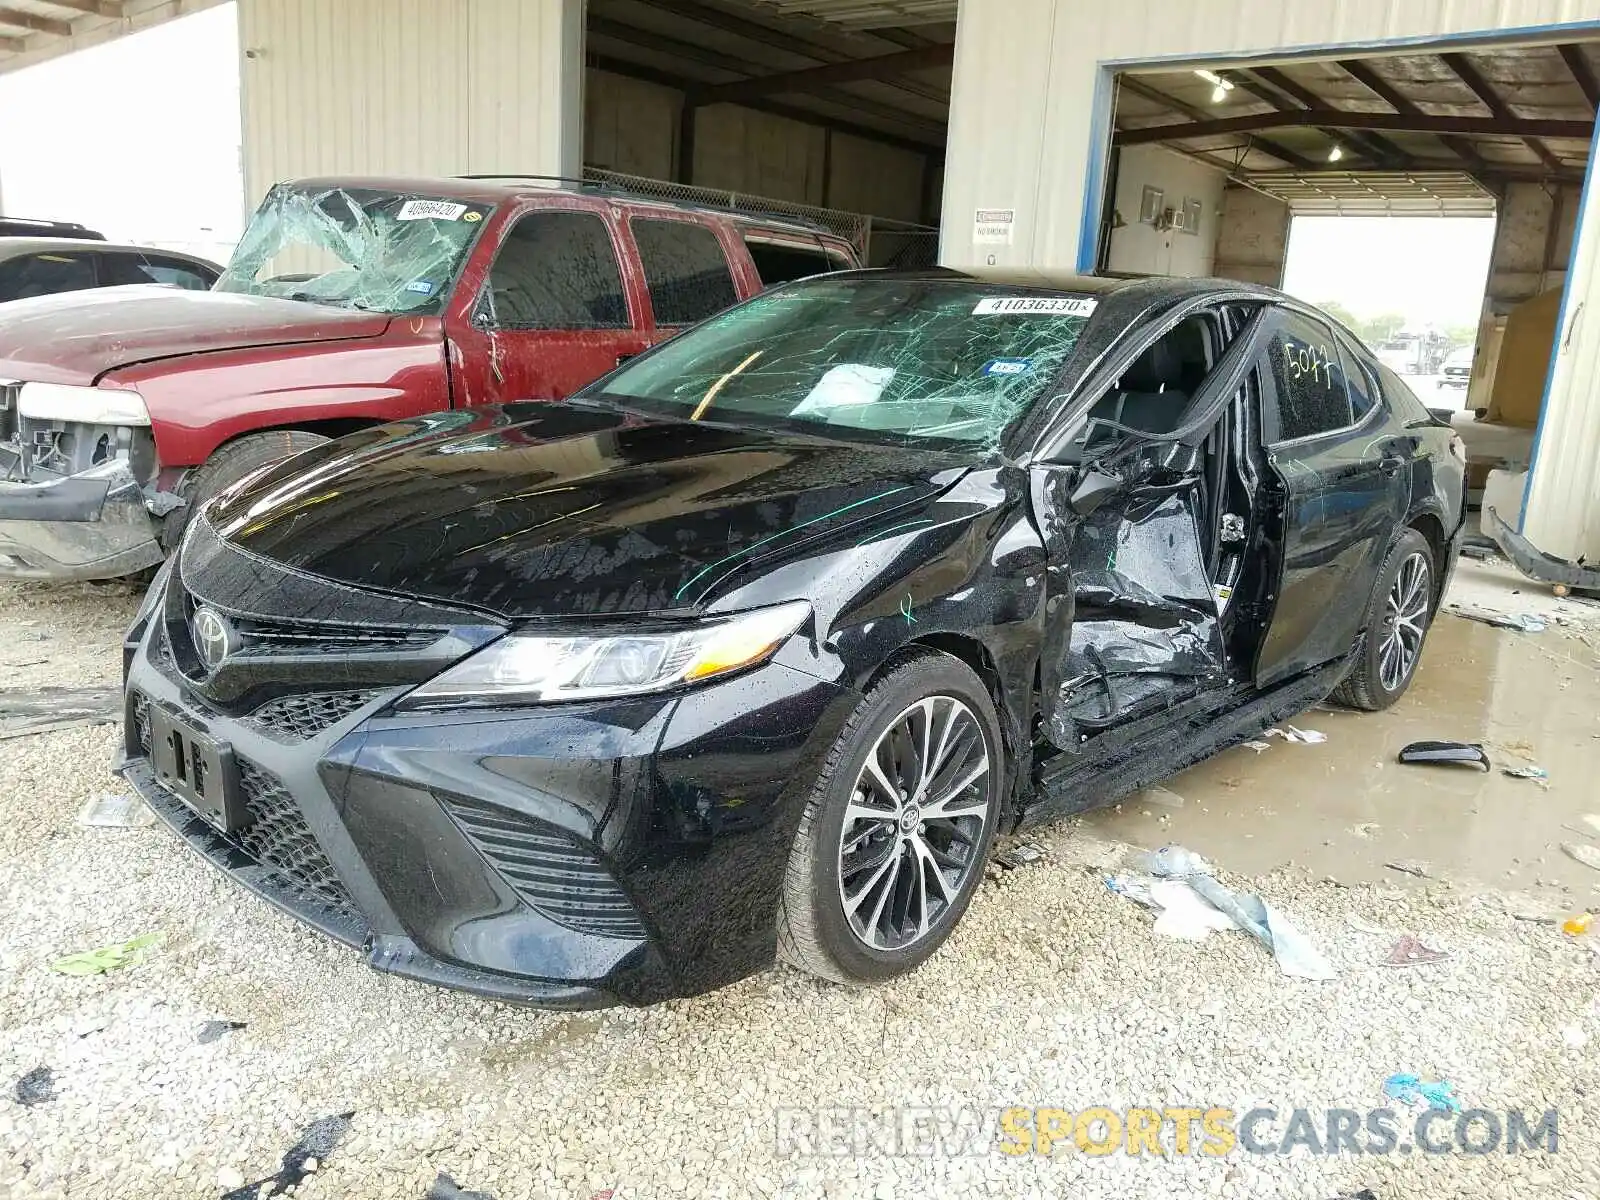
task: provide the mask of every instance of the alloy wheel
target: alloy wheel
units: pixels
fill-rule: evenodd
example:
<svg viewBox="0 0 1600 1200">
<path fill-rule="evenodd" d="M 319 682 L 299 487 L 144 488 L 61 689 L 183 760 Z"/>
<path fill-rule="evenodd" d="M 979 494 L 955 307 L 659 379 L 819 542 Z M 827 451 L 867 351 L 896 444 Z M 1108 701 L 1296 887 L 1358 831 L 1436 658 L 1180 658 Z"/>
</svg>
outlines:
<svg viewBox="0 0 1600 1200">
<path fill-rule="evenodd" d="M 1420 553 L 1413 553 L 1405 559 L 1386 600 L 1383 637 L 1380 647 L 1379 672 L 1382 685 L 1389 692 L 1397 691 L 1409 677 L 1420 655 L 1427 622 L 1430 596 L 1430 570 L 1426 557 Z"/>
<path fill-rule="evenodd" d="M 977 855 L 995 808 L 990 769 L 991 748 L 978 718 L 964 702 L 946 694 L 921 699 L 897 716 L 870 749 L 852 791 L 841 832 L 839 851 L 839 894 L 847 921 L 857 938 L 875 950 L 902 950 L 926 937 L 957 901 L 978 866 Z"/>
</svg>

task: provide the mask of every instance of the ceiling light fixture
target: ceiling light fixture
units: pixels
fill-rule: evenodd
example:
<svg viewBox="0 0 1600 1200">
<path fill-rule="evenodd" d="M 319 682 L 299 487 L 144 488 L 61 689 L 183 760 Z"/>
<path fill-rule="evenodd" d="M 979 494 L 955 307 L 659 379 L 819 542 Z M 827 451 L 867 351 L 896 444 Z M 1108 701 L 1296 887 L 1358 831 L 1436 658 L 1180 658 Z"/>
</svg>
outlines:
<svg viewBox="0 0 1600 1200">
<path fill-rule="evenodd" d="M 1219 104 L 1225 101 L 1229 92 L 1234 89 L 1234 84 L 1216 73 L 1208 70 L 1197 70 L 1193 73 L 1203 80 L 1213 85 L 1211 100 L 1213 104 Z"/>
</svg>

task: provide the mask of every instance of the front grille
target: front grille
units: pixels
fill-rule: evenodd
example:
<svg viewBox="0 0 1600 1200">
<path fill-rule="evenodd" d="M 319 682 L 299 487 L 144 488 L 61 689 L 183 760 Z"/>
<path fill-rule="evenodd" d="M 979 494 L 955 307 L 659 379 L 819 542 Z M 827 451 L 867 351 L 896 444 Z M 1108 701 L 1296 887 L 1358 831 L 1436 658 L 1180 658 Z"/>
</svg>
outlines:
<svg viewBox="0 0 1600 1200">
<path fill-rule="evenodd" d="M 442 801 L 474 846 L 530 906 L 557 922 L 577 931 L 617 938 L 642 939 L 646 933 L 630 901 L 603 865 L 595 857 L 567 837 L 549 832 L 508 811 L 454 797 Z"/>
<path fill-rule="evenodd" d="M 274 775 L 241 758 L 238 763 L 244 802 L 252 820 L 231 836 L 241 850 L 288 877 L 299 888 L 316 896 L 332 907 L 358 913 L 354 901 L 307 824 L 300 809 L 282 782 Z"/>
<path fill-rule="evenodd" d="M 243 800 L 249 822 L 233 833 L 216 835 L 281 876 L 291 891 L 333 911 L 347 923 L 364 926 L 366 920 L 313 834 L 300 809 L 281 779 L 241 757 L 238 763 Z M 131 713 L 138 745 L 146 757 L 152 752 L 148 697 L 136 691 L 132 695 Z"/>
<path fill-rule="evenodd" d="M 377 691 L 328 692 L 283 697 L 270 701 L 253 711 L 246 720 L 264 732 L 283 739 L 302 740 L 316 736 L 364 706 L 378 695 Z"/>
<path fill-rule="evenodd" d="M 312 655 L 366 653 L 424 648 L 438 639 L 443 631 L 435 628 L 395 628 L 351 626 L 320 622 L 297 622 L 238 617 L 233 623 L 243 642 L 243 655 Z M 192 596 L 188 598 L 188 607 L 194 607 L 195 601 Z"/>
</svg>

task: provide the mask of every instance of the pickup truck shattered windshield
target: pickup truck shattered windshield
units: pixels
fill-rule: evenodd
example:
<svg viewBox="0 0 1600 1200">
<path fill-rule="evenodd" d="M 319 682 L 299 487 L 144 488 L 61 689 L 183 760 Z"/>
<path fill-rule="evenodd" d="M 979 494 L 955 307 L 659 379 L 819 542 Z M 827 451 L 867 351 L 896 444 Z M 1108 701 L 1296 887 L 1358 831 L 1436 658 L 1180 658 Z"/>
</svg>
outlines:
<svg viewBox="0 0 1600 1200">
<path fill-rule="evenodd" d="M 215 290 L 292 299 L 393 314 L 437 314 L 449 295 L 475 237 L 492 208 L 486 205 L 361 188 L 311 189 L 282 185 L 271 190 L 253 217 Z"/>
</svg>

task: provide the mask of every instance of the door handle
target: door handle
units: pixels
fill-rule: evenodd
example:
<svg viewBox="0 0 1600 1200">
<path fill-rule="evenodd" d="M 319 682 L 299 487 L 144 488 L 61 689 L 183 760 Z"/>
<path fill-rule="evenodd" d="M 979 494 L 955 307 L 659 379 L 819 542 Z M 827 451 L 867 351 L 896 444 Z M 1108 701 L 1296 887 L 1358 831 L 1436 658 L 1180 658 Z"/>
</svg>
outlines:
<svg viewBox="0 0 1600 1200">
<path fill-rule="evenodd" d="M 638 355 L 635 351 L 630 353 L 621 353 L 616 356 L 615 365 L 619 367 Z"/>
<path fill-rule="evenodd" d="M 1407 460 L 1401 456 L 1393 455 L 1387 455 L 1380 460 L 1379 467 L 1386 476 L 1394 477 L 1406 465 Z"/>
</svg>

